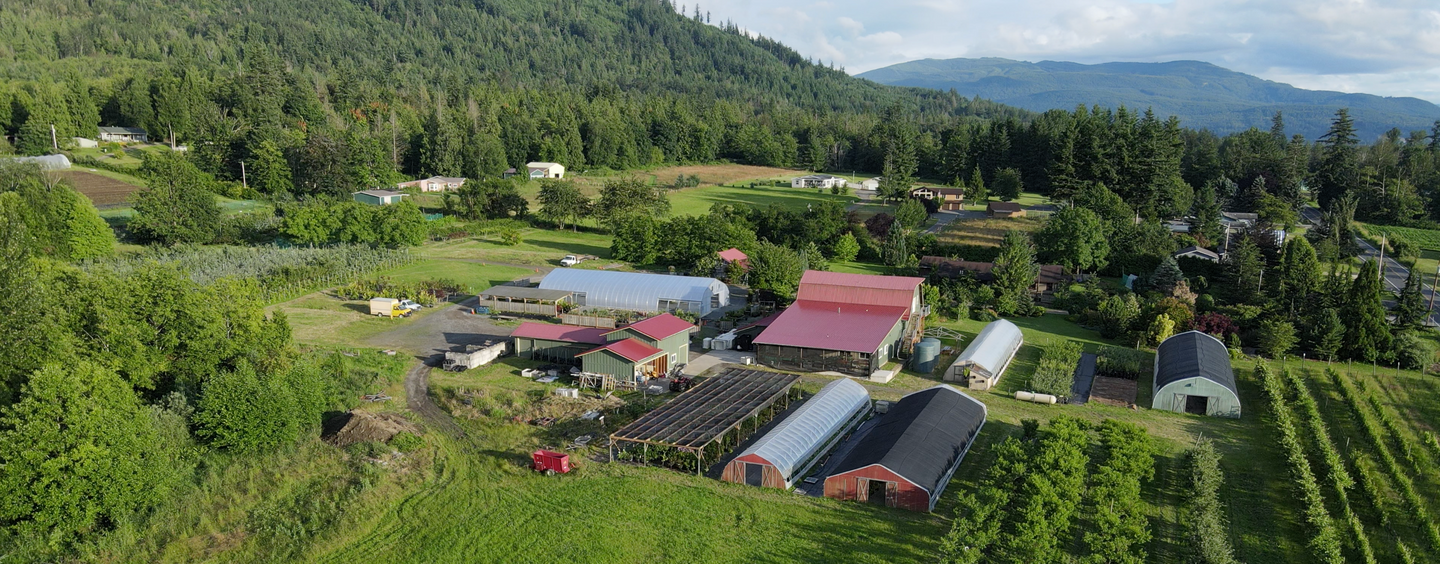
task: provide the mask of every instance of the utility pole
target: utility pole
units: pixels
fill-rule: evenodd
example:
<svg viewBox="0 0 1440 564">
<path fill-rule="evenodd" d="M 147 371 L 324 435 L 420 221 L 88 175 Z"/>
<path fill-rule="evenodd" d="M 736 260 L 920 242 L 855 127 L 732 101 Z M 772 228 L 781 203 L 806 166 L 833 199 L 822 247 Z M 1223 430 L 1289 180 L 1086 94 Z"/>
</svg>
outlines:
<svg viewBox="0 0 1440 564">
<path fill-rule="evenodd" d="M 52 146 L 54 150 L 58 151 L 58 142 L 56 130 L 54 124 L 50 124 L 50 130 L 52 138 Z"/>
<path fill-rule="evenodd" d="M 1388 242 L 1388 233 L 1382 233 L 1382 243 L 1380 247 L 1380 252 L 1379 256 L 1380 258 L 1377 265 L 1377 274 L 1383 280 L 1385 279 L 1383 266 L 1384 264 L 1384 252 Z M 1382 288 L 1385 286 L 1382 283 Z"/>
<path fill-rule="evenodd" d="M 396 127 L 396 113 L 392 106 L 390 114 L 390 123 L 392 131 L 392 164 L 398 166 L 398 135 Z"/>
<path fill-rule="evenodd" d="M 1437 291 L 1440 291 L 1440 265 L 1437 265 L 1437 268 L 1434 280 L 1431 287 L 1431 294 L 1429 304 L 1427 308 L 1427 313 L 1430 313 L 1433 317 L 1433 310 L 1435 302 L 1435 295 Z"/>
<path fill-rule="evenodd" d="M 242 187 L 248 190 L 248 179 L 247 179 L 245 163 L 242 161 L 240 161 L 242 172 Z"/>
</svg>

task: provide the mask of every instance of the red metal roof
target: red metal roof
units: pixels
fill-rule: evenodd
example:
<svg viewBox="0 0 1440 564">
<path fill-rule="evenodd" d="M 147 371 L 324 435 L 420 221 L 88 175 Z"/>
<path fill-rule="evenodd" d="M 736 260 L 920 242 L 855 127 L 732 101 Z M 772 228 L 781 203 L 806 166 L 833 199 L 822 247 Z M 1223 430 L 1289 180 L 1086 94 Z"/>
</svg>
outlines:
<svg viewBox="0 0 1440 564">
<path fill-rule="evenodd" d="M 905 307 L 799 300 L 788 308 L 754 339 L 754 343 L 868 353 L 873 353 L 880 348 L 889 332 L 909 311 L 908 302 Z"/>
<path fill-rule="evenodd" d="M 603 328 L 596 328 L 529 322 L 523 322 L 512 332 L 511 337 L 533 338 L 556 341 L 589 344 L 603 344 L 607 342 L 605 335 L 610 330 Z"/>
<path fill-rule="evenodd" d="M 582 356 L 603 350 L 607 350 L 632 362 L 640 362 L 664 353 L 664 351 L 650 346 L 634 338 L 628 338 L 619 341 L 615 341 L 577 355 Z"/>
<path fill-rule="evenodd" d="M 783 311 L 770 314 L 757 320 L 754 322 L 741 327 L 737 330 L 743 330 L 755 327 L 767 327 L 784 312 Z"/>
<path fill-rule="evenodd" d="M 695 328 L 694 325 L 669 313 L 662 314 L 606 332 L 606 335 L 627 329 L 631 329 L 658 341 L 670 337 L 679 333 L 689 331 Z"/>
<path fill-rule="evenodd" d="M 855 304 L 904 307 L 907 315 L 915 302 L 916 288 L 924 282 L 924 278 L 857 274 L 815 271 L 807 271 L 802 275 L 796 299 Z"/>
<path fill-rule="evenodd" d="M 733 247 L 717 253 L 722 260 L 729 262 L 745 261 L 749 258 L 746 254 L 736 248 Z"/>
</svg>

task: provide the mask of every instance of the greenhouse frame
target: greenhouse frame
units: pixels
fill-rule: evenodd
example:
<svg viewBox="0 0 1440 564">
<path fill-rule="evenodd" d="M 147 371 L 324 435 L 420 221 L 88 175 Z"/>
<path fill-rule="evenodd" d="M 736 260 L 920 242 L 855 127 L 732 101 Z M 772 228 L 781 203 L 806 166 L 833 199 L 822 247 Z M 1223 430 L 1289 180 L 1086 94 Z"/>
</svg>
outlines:
<svg viewBox="0 0 1440 564">
<path fill-rule="evenodd" d="M 805 476 L 815 464 L 845 436 L 855 429 L 871 412 L 870 397 L 865 387 L 847 378 L 840 378 L 829 383 L 786 418 L 728 463 L 721 476 L 722 481 L 765 487 L 788 489 Z"/>
<path fill-rule="evenodd" d="M 1190 331 L 1169 337 L 1157 347 L 1154 365 L 1154 388 L 1152 408 L 1201 415 L 1236 418 L 1241 417 L 1241 408 L 1228 348 L 1214 336 L 1198 331 Z"/>
<path fill-rule="evenodd" d="M 579 307 L 606 308 L 646 312 L 665 311 L 688 311 L 704 317 L 714 309 L 729 306 L 729 288 L 718 279 L 710 278 L 627 272 L 561 268 L 552 271 L 541 280 L 539 289 L 568 291 L 572 293 L 572 303 Z"/>
<path fill-rule="evenodd" d="M 984 327 L 946 371 L 943 380 L 955 382 L 968 382 L 969 389 L 979 391 L 988 390 L 997 384 L 1001 376 L 1023 344 L 1023 335 L 1020 329 L 1009 320 L 997 319 Z"/>
</svg>

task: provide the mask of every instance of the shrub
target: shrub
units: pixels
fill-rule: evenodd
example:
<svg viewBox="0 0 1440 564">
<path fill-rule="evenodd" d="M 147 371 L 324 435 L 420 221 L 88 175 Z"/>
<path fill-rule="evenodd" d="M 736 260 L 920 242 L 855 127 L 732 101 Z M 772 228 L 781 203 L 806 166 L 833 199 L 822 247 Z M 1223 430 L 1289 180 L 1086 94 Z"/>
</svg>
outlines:
<svg viewBox="0 0 1440 564">
<path fill-rule="evenodd" d="M 1112 346 L 1102 346 L 1097 353 L 1097 375 L 1134 380 L 1140 379 L 1146 371 L 1145 353 L 1138 350 Z"/>
<path fill-rule="evenodd" d="M 402 432 L 396 434 L 390 439 L 389 444 L 397 450 L 404 453 L 410 453 L 424 446 L 425 442 L 424 439 L 417 435 L 409 432 Z"/>
<path fill-rule="evenodd" d="M 1064 341 L 1045 346 L 1036 371 L 1031 378 L 1031 388 L 1037 392 L 1061 396 L 1069 396 L 1072 389 L 1075 369 L 1081 355 L 1081 345 L 1074 341 Z"/>
</svg>

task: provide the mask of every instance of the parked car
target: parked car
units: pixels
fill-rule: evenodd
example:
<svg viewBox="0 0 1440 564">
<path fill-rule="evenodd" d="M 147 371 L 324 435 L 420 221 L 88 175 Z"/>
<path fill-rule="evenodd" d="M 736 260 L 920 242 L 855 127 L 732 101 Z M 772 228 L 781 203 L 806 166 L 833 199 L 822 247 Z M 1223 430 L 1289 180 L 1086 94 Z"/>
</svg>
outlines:
<svg viewBox="0 0 1440 564">
<path fill-rule="evenodd" d="M 406 299 L 399 302 L 398 307 L 409 310 L 417 310 L 425 307 L 411 300 Z"/>
</svg>

